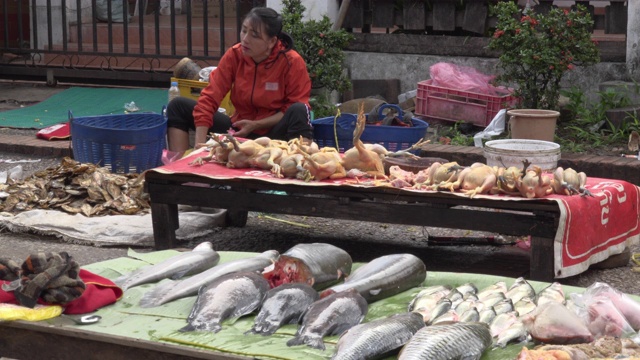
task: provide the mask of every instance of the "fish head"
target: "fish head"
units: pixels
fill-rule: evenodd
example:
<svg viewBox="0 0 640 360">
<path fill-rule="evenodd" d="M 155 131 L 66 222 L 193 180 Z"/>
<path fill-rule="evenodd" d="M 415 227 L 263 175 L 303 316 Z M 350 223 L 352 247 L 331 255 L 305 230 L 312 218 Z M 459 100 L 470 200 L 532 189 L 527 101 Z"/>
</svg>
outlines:
<svg viewBox="0 0 640 360">
<path fill-rule="evenodd" d="M 269 271 L 263 272 L 263 276 L 269 283 L 272 289 L 286 283 L 306 283 L 312 286 L 314 284 L 315 280 L 309 267 L 301 260 L 292 256 L 281 255 L 278 260 L 275 261 L 272 267 Z"/>
</svg>

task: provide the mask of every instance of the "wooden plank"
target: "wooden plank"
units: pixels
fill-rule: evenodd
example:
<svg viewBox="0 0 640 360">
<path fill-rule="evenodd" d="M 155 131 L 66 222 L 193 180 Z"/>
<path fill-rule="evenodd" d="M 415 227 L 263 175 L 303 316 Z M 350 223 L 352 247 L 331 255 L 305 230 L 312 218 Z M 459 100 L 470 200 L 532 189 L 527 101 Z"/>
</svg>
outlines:
<svg viewBox="0 0 640 360">
<path fill-rule="evenodd" d="M 351 0 L 343 24 L 343 28 L 349 29 L 356 28 L 362 28 L 364 25 L 364 0 Z"/>
<path fill-rule="evenodd" d="M 176 204 L 168 204 L 155 202 L 152 196 L 151 201 L 152 223 L 155 241 L 155 249 L 160 250 L 176 248 L 178 244 L 176 239 L 175 230 L 179 228 L 179 224 Z M 152 193 L 155 190 L 151 189 Z"/>
<path fill-rule="evenodd" d="M 378 0 L 371 3 L 372 25 L 373 27 L 390 28 L 394 27 L 395 8 L 394 1 L 390 0 Z"/>
<path fill-rule="evenodd" d="M 474 2 L 468 3 L 465 7 L 464 16 L 462 26 L 463 30 L 479 34 L 484 34 L 486 27 L 486 22 L 488 14 L 488 7 L 486 3 Z"/>
<path fill-rule="evenodd" d="M 408 0 L 404 2 L 403 13 L 403 26 L 405 30 L 424 30 L 426 27 L 425 9 L 426 10 L 424 1 L 419 0 Z"/>
<path fill-rule="evenodd" d="M 612 2 L 609 6 L 605 7 L 605 34 L 627 34 L 627 23 L 628 19 L 627 8 L 624 3 L 616 2 Z"/>
<path fill-rule="evenodd" d="M 432 4 L 433 8 L 433 31 L 455 31 L 455 3 L 451 2 L 435 2 Z"/>
<path fill-rule="evenodd" d="M 554 261 L 554 243 L 553 238 L 546 238 L 531 236 L 531 243 L 530 271 L 529 278 L 532 280 L 550 282 L 555 278 Z"/>
</svg>

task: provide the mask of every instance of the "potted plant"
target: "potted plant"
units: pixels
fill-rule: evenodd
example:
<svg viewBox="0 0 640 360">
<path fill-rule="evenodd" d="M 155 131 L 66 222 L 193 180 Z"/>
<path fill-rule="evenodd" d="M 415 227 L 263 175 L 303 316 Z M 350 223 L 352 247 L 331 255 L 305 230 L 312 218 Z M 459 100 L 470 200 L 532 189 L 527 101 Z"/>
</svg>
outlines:
<svg viewBox="0 0 640 360">
<path fill-rule="evenodd" d="M 503 1 L 492 7 L 493 14 L 497 17 L 496 27 L 488 48 L 500 51 L 499 62 L 501 69 L 496 81 L 515 86 L 514 94 L 521 99 L 519 107 L 531 109 L 556 109 L 561 89 L 560 83 L 565 73 L 579 66 L 587 66 L 599 62 L 599 53 L 595 43 L 590 36 L 593 22 L 589 13 L 584 6 L 577 4 L 575 9 L 569 10 L 554 7 L 545 14 L 537 13 L 532 9 L 520 10 L 513 1 Z"/>
<path fill-rule="evenodd" d="M 344 54 L 343 50 L 354 37 L 343 29 L 332 31 L 332 21 L 324 14 L 321 20 L 311 20 L 303 21 L 303 14 L 306 9 L 299 0 L 282 0 L 283 8 L 281 13 L 283 18 L 283 31 L 287 32 L 294 40 L 294 48 L 305 60 L 314 90 L 321 89 L 323 91 L 313 91 L 319 94 L 312 97 L 311 104 L 316 112 L 316 117 L 331 116 L 335 115 L 335 107 L 330 101 L 328 94 L 334 91 L 341 93 L 351 89 L 351 81 L 343 70 Z"/>
</svg>

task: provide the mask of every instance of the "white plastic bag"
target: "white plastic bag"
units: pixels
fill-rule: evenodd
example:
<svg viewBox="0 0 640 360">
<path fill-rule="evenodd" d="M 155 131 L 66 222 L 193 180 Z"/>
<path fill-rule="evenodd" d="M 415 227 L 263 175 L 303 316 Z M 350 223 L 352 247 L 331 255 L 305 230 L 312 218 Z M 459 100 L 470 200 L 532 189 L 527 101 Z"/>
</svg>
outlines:
<svg viewBox="0 0 640 360">
<path fill-rule="evenodd" d="M 493 136 L 501 135 L 505 131 L 506 115 L 506 109 L 501 109 L 494 117 L 488 126 L 482 131 L 474 135 L 474 145 L 477 147 L 483 147 L 482 139 L 489 139 Z"/>
</svg>

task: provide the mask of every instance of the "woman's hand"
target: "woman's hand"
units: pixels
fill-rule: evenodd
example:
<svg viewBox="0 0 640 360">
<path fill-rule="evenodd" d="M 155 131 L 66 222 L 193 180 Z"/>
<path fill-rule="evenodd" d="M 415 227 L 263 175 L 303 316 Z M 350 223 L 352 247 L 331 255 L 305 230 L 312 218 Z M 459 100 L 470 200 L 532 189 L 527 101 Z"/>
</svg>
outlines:
<svg viewBox="0 0 640 360">
<path fill-rule="evenodd" d="M 239 137 L 246 137 L 255 130 L 258 129 L 258 125 L 257 121 L 243 119 L 233 123 L 232 127 L 235 131 L 234 136 Z"/>
</svg>

